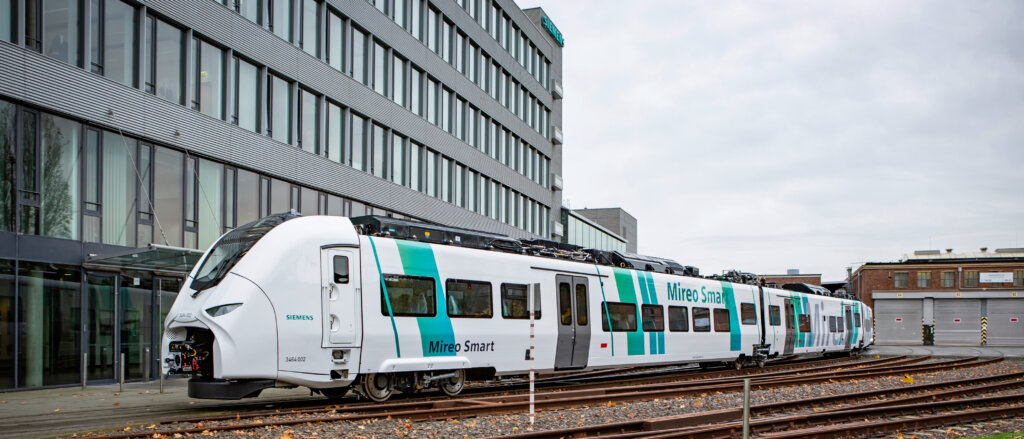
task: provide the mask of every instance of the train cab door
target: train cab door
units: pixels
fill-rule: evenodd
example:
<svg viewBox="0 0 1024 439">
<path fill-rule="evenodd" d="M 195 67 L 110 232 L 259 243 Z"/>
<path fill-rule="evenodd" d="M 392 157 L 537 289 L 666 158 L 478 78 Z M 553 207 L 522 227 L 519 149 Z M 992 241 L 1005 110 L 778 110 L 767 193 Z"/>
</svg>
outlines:
<svg viewBox="0 0 1024 439">
<path fill-rule="evenodd" d="M 586 368 L 590 347 L 590 328 L 588 311 L 589 295 L 587 278 L 578 276 L 556 275 L 558 318 L 558 333 L 555 362 L 555 370 L 574 369 Z"/>
<path fill-rule="evenodd" d="M 322 252 L 321 275 L 323 330 L 323 346 L 353 345 L 358 342 L 361 328 L 360 315 L 360 284 L 357 249 L 351 248 L 324 248 Z"/>
<path fill-rule="evenodd" d="M 784 320 L 785 324 L 785 344 L 783 354 L 788 355 L 793 354 L 795 345 L 795 340 L 796 336 L 795 331 L 795 322 L 794 324 L 795 314 L 794 305 L 790 299 L 785 299 L 784 304 L 785 316 Z"/>
<path fill-rule="evenodd" d="M 853 316 L 851 306 L 845 304 L 844 308 L 845 342 L 845 350 L 850 350 L 853 336 Z"/>
</svg>

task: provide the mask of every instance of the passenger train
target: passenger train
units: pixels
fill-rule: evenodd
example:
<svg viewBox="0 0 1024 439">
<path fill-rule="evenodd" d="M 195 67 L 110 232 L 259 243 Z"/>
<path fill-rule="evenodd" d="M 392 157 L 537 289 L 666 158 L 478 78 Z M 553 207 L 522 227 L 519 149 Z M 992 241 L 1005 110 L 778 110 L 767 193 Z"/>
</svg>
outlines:
<svg viewBox="0 0 1024 439">
<path fill-rule="evenodd" d="M 163 372 L 189 375 L 189 396 L 196 398 L 233 399 L 257 396 L 264 388 L 305 386 L 332 399 L 353 391 L 374 401 L 386 401 L 393 393 L 436 388 L 449 396 L 460 392 L 467 381 L 526 374 L 533 366 L 538 372 L 577 371 L 627 366 L 731 363 L 738 367 L 763 365 L 766 360 L 783 356 L 858 352 L 872 342 L 871 309 L 856 300 L 680 275 L 682 267 L 672 261 L 617 253 L 622 262 L 611 264 L 602 252 L 585 253 L 565 245 L 547 246 L 484 233 L 379 217 L 300 216 L 292 213 L 272 215 L 225 233 L 194 267 L 166 318 L 162 344 Z M 529 306 L 533 295 L 535 338 L 531 343 Z"/>
</svg>

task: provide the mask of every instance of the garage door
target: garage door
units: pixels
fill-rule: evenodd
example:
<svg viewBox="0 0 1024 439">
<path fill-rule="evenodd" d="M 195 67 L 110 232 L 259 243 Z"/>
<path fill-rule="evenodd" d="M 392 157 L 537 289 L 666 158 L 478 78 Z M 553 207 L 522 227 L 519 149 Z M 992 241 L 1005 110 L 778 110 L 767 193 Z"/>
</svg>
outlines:
<svg viewBox="0 0 1024 439">
<path fill-rule="evenodd" d="M 1024 346 L 1024 299 L 988 299 L 988 316 L 987 345 L 996 346 Z"/>
<path fill-rule="evenodd" d="M 981 341 L 981 299 L 936 299 L 934 303 L 935 309 L 935 345 L 956 346 L 979 346 Z"/>
<path fill-rule="evenodd" d="M 922 345 L 922 300 L 875 300 L 875 330 L 876 344 L 883 345 Z"/>
</svg>

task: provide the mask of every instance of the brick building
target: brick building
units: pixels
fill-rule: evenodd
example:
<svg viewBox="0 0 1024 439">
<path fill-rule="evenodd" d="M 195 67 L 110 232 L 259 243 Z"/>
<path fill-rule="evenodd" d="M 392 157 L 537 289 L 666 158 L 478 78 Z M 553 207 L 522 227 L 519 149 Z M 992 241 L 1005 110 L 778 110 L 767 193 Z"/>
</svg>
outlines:
<svg viewBox="0 0 1024 439">
<path fill-rule="evenodd" d="M 765 285 L 771 287 L 781 287 L 786 284 L 791 283 L 804 283 L 818 286 L 822 286 L 821 274 L 764 274 L 759 276 L 764 279 Z"/>
<path fill-rule="evenodd" d="M 875 310 L 875 335 L 877 344 L 901 345 L 931 343 L 938 345 L 977 345 L 1024 346 L 1024 249 L 998 249 L 993 252 L 983 247 L 979 252 L 957 253 L 934 250 L 917 251 L 897 262 L 869 262 L 856 269 L 850 279 L 852 294 Z"/>
</svg>

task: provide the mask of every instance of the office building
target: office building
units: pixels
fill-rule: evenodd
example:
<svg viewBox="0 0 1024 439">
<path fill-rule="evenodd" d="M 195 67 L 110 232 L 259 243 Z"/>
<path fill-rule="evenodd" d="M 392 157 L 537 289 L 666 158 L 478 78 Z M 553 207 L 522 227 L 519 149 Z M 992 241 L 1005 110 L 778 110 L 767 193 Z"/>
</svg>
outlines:
<svg viewBox="0 0 1024 439">
<path fill-rule="evenodd" d="M 302 213 L 356 216 L 372 214 L 406 217 L 522 237 L 560 239 L 551 226 L 560 220 L 561 191 L 552 184 L 561 172 L 561 33 L 542 9 L 521 10 L 512 0 L 146 0 L 0 0 L 0 390 L 114 381 L 123 360 L 129 380 L 155 376 L 160 327 L 188 269 L 219 234 L 268 214 L 293 209 Z"/>
</svg>

